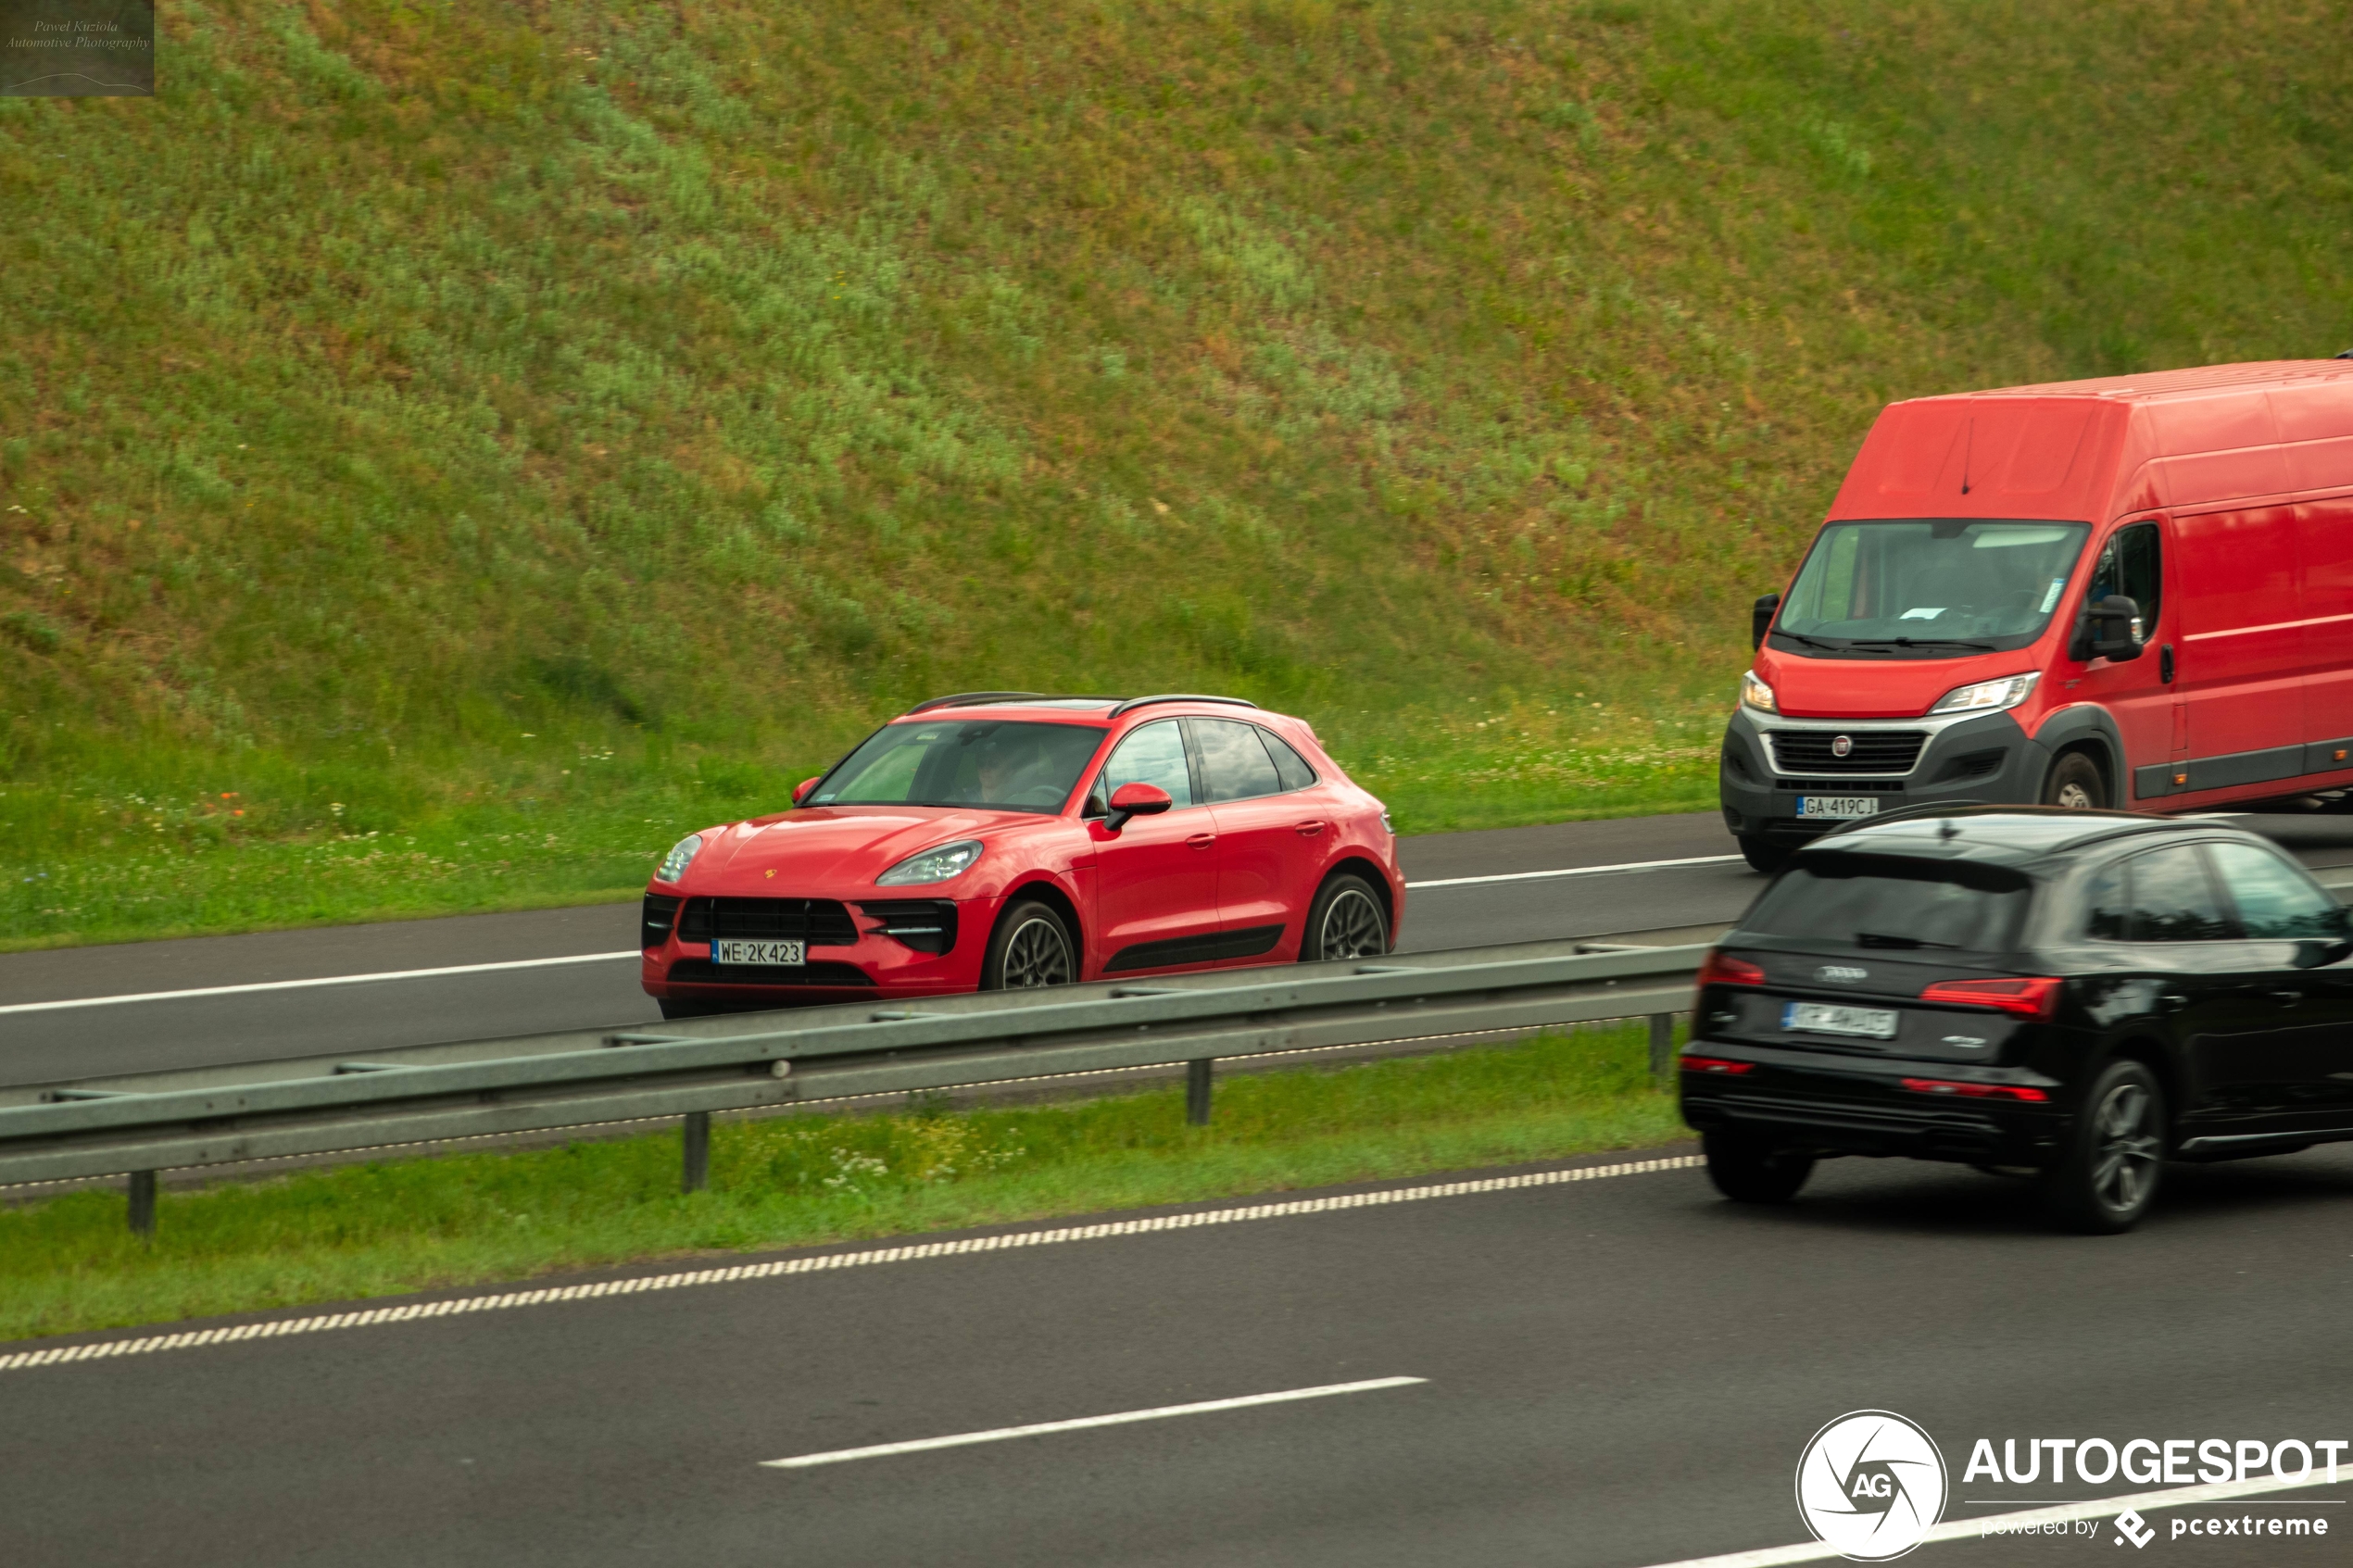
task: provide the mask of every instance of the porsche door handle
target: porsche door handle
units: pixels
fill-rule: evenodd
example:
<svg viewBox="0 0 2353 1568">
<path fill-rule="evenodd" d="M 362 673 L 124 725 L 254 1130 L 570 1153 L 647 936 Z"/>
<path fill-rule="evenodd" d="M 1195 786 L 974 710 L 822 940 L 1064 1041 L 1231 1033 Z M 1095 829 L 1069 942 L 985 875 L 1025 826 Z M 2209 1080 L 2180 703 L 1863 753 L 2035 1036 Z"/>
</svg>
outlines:
<svg viewBox="0 0 2353 1568">
<path fill-rule="evenodd" d="M 1214 847 L 1215 834 L 1203 833 L 1189 835 L 1185 842 L 1191 848 L 1197 850 L 1208 850 Z"/>
<path fill-rule="evenodd" d="M 1305 821 L 1295 824 L 1295 833 L 1303 837 L 1314 837 L 1319 835 L 1325 829 L 1326 823 L 1320 821 Z"/>
<path fill-rule="evenodd" d="M 2165 993 L 2157 997 L 2160 1010 L 2167 1012 L 2175 1012 L 2184 1010 L 2189 1004 L 2189 997 L 2185 995 L 2178 993 Z"/>
<path fill-rule="evenodd" d="M 2273 990 L 2269 993 L 2270 997 L 2282 1009 L 2292 1009 L 2299 1006 L 2303 998 L 2302 993 L 2295 990 Z"/>
</svg>

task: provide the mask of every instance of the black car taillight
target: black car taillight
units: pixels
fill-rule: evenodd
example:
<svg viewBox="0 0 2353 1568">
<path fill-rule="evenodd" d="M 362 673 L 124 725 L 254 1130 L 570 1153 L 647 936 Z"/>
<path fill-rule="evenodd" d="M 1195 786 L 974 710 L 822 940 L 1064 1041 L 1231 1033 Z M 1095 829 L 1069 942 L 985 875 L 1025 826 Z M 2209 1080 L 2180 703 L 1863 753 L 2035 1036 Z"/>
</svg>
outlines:
<svg viewBox="0 0 2353 1568">
<path fill-rule="evenodd" d="M 1696 977 L 1696 984 L 1702 987 L 1713 985 L 1760 986 L 1766 984 L 1767 975 L 1760 966 L 1725 955 L 1718 949 L 1711 948 L 1703 960 Z"/>
<path fill-rule="evenodd" d="M 1901 1080 L 1903 1088 L 1909 1092 L 1979 1099 L 1990 1099 L 2029 1103 L 2046 1103 L 2049 1098 L 2045 1091 L 2038 1087 L 1906 1077 Z"/>
<path fill-rule="evenodd" d="M 2008 979 L 1958 980 L 1932 983 L 1920 993 L 1921 1001 L 1995 1010 L 2032 1020 L 2046 1021 L 2055 1015 L 2065 981 L 2050 977 L 2023 977 Z"/>
<path fill-rule="evenodd" d="M 666 943 L 675 920 L 678 908 L 682 901 L 680 897 L 647 894 L 643 903 L 641 946 L 648 949 L 661 947 Z"/>
<path fill-rule="evenodd" d="M 952 950 L 958 932 L 957 909 L 953 900 L 896 900 L 861 903 L 860 909 L 867 918 L 880 922 L 878 932 L 914 950 L 937 955 Z"/>
</svg>

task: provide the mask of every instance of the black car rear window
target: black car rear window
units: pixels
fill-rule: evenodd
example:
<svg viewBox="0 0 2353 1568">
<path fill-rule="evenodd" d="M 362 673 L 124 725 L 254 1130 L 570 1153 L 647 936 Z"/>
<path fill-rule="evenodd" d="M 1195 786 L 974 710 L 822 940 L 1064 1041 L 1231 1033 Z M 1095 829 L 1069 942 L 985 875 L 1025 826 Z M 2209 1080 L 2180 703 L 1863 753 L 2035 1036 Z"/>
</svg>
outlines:
<svg viewBox="0 0 2353 1568">
<path fill-rule="evenodd" d="M 1772 884 L 1741 922 L 1743 932 L 1873 948 L 1956 950 L 1979 953 L 2008 951 L 2014 945 L 2032 896 L 2032 884 L 2023 875 L 2001 867 L 1818 852 L 1806 855 Z"/>
</svg>

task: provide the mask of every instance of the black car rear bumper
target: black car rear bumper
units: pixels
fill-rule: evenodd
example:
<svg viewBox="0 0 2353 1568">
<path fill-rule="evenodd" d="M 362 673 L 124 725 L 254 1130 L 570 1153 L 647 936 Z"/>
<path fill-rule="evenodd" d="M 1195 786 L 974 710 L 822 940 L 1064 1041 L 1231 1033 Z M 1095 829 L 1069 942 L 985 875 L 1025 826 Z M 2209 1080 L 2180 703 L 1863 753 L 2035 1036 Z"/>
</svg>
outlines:
<svg viewBox="0 0 2353 1568">
<path fill-rule="evenodd" d="M 1697 1131 L 1737 1130 L 1813 1151 L 2006 1165 L 2045 1164 L 2060 1147 L 2071 1117 L 2057 1104 L 1971 1098 L 1907 1090 L 1903 1080 L 1970 1081 L 2029 1087 L 2057 1097 L 2060 1086 L 2050 1079 L 2016 1070 L 1968 1069 L 1946 1062 L 1827 1057 L 1817 1053 L 1696 1040 L 1686 1054 L 1747 1063 L 1745 1073 L 1679 1071 L 1681 1110 L 1686 1123 Z"/>
</svg>

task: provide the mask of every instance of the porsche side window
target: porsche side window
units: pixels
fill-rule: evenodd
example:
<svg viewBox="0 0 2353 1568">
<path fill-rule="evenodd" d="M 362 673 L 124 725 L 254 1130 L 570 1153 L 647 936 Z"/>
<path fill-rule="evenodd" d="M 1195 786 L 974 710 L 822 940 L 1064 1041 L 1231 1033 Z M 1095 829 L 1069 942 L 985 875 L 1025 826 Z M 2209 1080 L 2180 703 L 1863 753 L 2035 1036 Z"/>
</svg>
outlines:
<svg viewBox="0 0 2353 1568">
<path fill-rule="evenodd" d="M 1280 780 L 1281 787 L 1286 792 L 1308 787 L 1317 782 L 1315 772 L 1296 750 L 1280 737 L 1262 728 L 1260 735 L 1272 758 Z"/>
<path fill-rule="evenodd" d="M 1201 752 L 1207 799 L 1211 803 L 1239 800 L 1280 793 L 1284 787 L 1257 725 L 1234 721 L 1197 719 L 1191 721 L 1195 742 Z"/>
<path fill-rule="evenodd" d="M 1157 785 L 1170 796 L 1176 809 L 1194 805 L 1189 770 L 1178 721 L 1169 720 L 1143 725 L 1123 740 L 1104 767 L 1086 807 L 1089 814 L 1101 814 L 1111 795 L 1121 785 L 1135 781 Z"/>
</svg>

